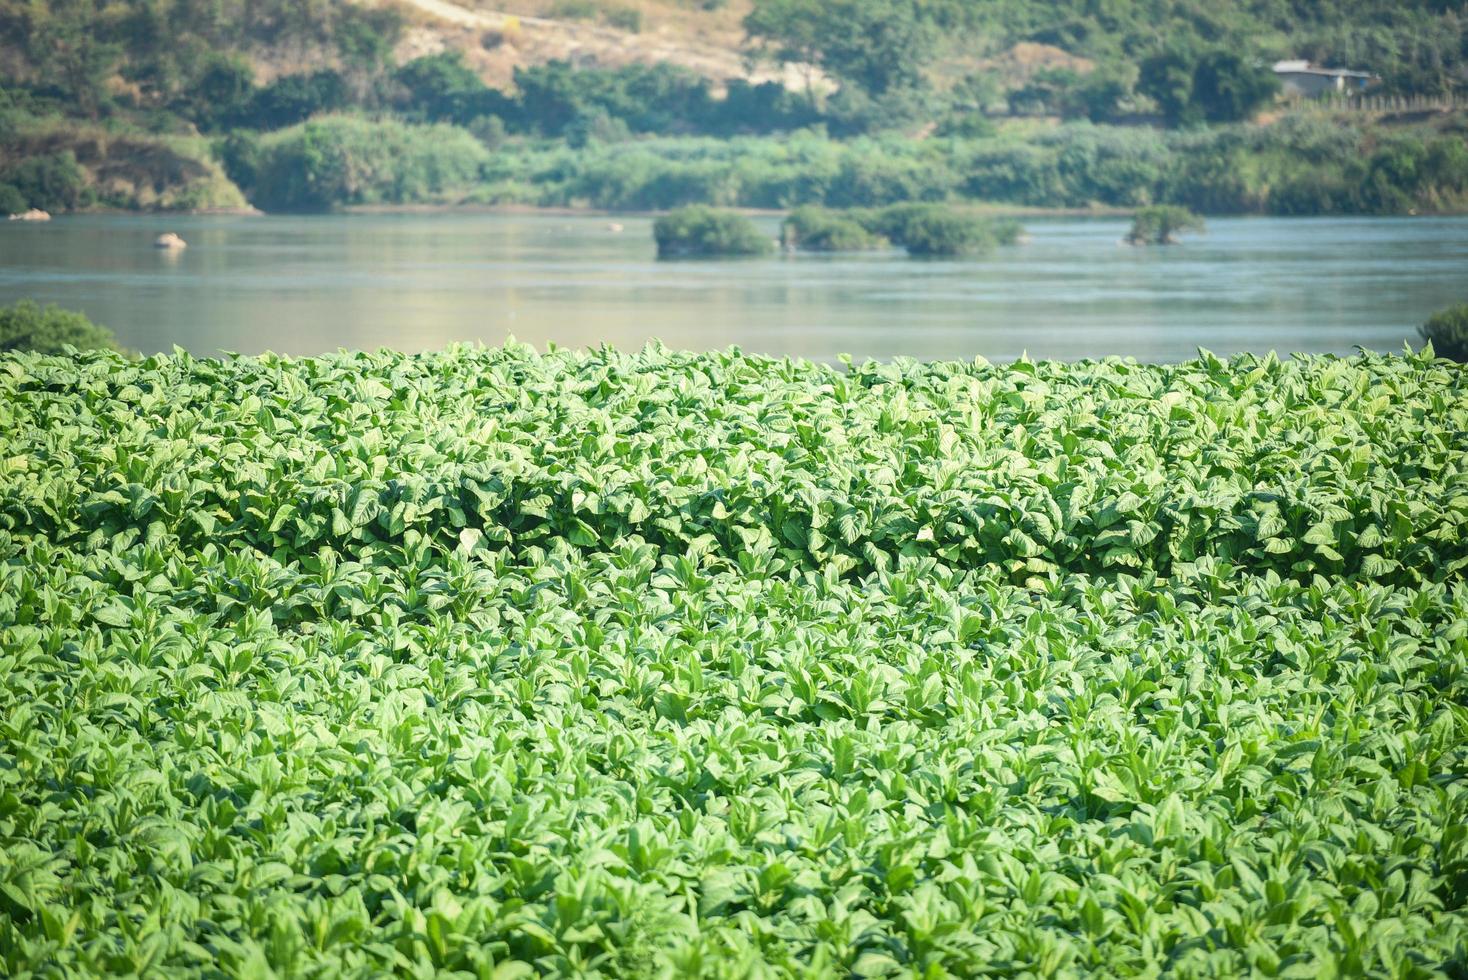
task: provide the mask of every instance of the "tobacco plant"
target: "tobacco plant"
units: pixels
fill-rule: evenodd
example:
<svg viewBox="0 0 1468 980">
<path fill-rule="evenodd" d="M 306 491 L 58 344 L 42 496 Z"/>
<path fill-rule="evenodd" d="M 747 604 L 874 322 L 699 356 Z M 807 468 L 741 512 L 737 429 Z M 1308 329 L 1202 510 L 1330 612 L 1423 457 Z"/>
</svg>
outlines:
<svg viewBox="0 0 1468 980">
<path fill-rule="evenodd" d="M 1127 361 L 822 365 L 725 353 L 532 351 L 512 346 L 428 354 L 348 353 L 310 359 L 5 355 L 0 365 L 0 972 L 7 975 L 521 976 L 1454 975 L 1468 956 L 1468 537 L 1468 402 L 1457 366 L 1416 354 L 1339 358 L 1212 357 L 1161 367 Z"/>
</svg>

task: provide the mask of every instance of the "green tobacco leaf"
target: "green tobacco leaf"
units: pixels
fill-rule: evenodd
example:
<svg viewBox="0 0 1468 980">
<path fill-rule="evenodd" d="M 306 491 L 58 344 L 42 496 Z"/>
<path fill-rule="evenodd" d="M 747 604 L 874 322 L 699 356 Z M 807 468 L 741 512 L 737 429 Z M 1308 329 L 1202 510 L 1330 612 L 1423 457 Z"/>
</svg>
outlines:
<svg viewBox="0 0 1468 980">
<path fill-rule="evenodd" d="M 1081 362 L 817 364 L 725 353 L 510 348 L 292 358 L 0 354 L 0 970 L 7 975 L 624 977 L 1358 974 L 1449 972 L 1467 947 L 1468 604 L 1464 602 L 1467 390 L 1452 365 L 1418 355 Z"/>
</svg>

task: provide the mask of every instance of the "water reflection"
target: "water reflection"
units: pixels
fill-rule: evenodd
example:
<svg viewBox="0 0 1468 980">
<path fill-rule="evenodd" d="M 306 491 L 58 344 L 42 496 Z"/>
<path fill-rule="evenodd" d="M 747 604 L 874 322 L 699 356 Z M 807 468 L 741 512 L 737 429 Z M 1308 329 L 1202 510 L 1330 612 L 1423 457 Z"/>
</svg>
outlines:
<svg viewBox="0 0 1468 980">
<path fill-rule="evenodd" d="M 310 353 L 342 347 L 436 348 L 461 339 L 498 343 L 510 335 L 535 344 L 639 346 L 651 337 L 694 350 L 737 345 L 749 350 L 829 359 L 844 351 L 858 357 L 1082 357 L 1121 354 L 1162 361 L 1188 357 L 1195 348 L 1349 352 L 1354 346 L 1399 350 L 1430 311 L 1461 300 L 1468 266 L 1468 219 L 1214 219 L 1207 234 L 1175 249 L 1136 249 L 1120 245 L 1124 220 L 1031 220 L 1029 242 L 980 261 L 914 262 L 897 252 L 854 256 L 788 256 L 756 261 L 656 263 L 647 218 L 623 218 L 618 234 L 604 217 L 457 215 L 246 217 L 63 216 L 45 225 L 0 224 L 0 303 L 28 296 L 82 309 L 138 349 Z M 162 230 L 175 230 L 191 243 L 185 251 L 155 250 L 151 242 Z"/>
</svg>

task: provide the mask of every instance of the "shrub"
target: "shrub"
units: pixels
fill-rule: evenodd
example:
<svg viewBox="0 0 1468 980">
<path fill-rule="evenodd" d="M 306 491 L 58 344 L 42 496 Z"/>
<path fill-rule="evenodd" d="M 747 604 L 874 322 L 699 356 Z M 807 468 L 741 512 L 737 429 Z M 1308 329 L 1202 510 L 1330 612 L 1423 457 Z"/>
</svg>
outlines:
<svg viewBox="0 0 1468 980">
<path fill-rule="evenodd" d="M 1007 246 L 1018 243 L 1023 234 L 1023 226 L 1017 221 L 1010 219 L 1004 219 L 989 222 L 990 233 L 996 245 Z"/>
<path fill-rule="evenodd" d="M 30 206 L 50 211 L 72 210 L 89 203 L 91 199 L 83 173 L 72 150 L 68 149 L 57 152 L 37 155 L 21 160 L 0 175 L 0 179 L 15 188 Z"/>
<path fill-rule="evenodd" d="M 984 221 L 943 209 L 934 208 L 914 215 L 906 224 L 901 242 L 911 256 L 926 257 L 941 257 L 973 254 L 984 251 L 995 243 Z"/>
<path fill-rule="evenodd" d="M 28 207 L 26 199 L 15 187 L 9 184 L 0 184 L 0 216 L 4 216 L 24 212 Z"/>
<path fill-rule="evenodd" d="M 591 0 L 555 0 L 548 12 L 549 17 L 558 19 L 575 20 L 591 20 L 596 18 L 598 11 L 597 4 Z"/>
<path fill-rule="evenodd" d="M 606 10 L 603 14 L 603 18 L 608 26 L 631 33 L 639 33 L 642 28 L 642 11 L 632 7 L 618 7 Z"/>
<path fill-rule="evenodd" d="M 407 118 L 417 121 L 450 121 L 467 124 L 480 116 L 505 110 L 509 100 L 501 93 L 489 89 L 472 69 L 465 62 L 460 51 L 449 51 L 412 60 L 398 69 L 392 77 L 402 91 L 397 101 L 398 110 Z"/>
<path fill-rule="evenodd" d="M 1016 240 L 1020 229 L 1015 222 L 997 224 L 978 215 L 955 210 L 949 206 L 937 204 L 902 204 L 871 212 L 856 212 L 867 228 L 906 248 L 909 254 L 916 257 L 946 257 L 979 254 L 998 244 L 1009 244 Z"/>
<path fill-rule="evenodd" d="M 508 138 L 507 127 L 502 117 L 495 115 L 484 115 L 476 118 L 470 122 L 466 128 L 487 150 L 494 151 L 502 147 Z"/>
<path fill-rule="evenodd" d="M 761 233 L 749 219 L 732 213 L 718 211 L 700 206 L 679 209 L 658 219 L 654 224 L 654 235 L 660 258 L 724 256 L 755 256 L 767 254 L 774 249 L 771 240 Z"/>
<path fill-rule="evenodd" d="M 994 137 L 998 131 L 996 124 L 983 113 L 971 111 L 949 116 L 940 123 L 935 134 L 942 137 L 969 139 L 986 139 Z"/>
<path fill-rule="evenodd" d="M 348 104 L 349 96 L 343 76 L 334 70 L 322 70 L 309 74 L 296 74 L 280 76 L 268 85 L 254 91 L 241 116 L 232 120 L 234 124 L 263 129 L 275 129 L 295 124 L 316 115 L 342 109 Z"/>
<path fill-rule="evenodd" d="M 1203 231 L 1204 219 L 1186 208 L 1174 205 L 1156 205 L 1137 209 L 1132 228 L 1127 238 L 1128 242 L 1135 245 L 1158 244 L 1177 244 L 1177 235 L 1184 231 Z"/>
<path fill-rule="evenodd" d="M 92 323 L 84 314 L 51 305 L 43 307 L 27 299 L 12 306 L 0 308 L 0 351 L 32 351 L 42 353 L 60 353 L 66 345 L 79 349 L 119 349 L 111 332 L 105 328 Z"/>
<path fill-rule="evenodd" d="M 869 250 L 887 245 L 885 236 L 867 228 L 856 218 L 844 213 L 813 206 L 797 208 L 782 222 L 781 239 L 784 247 L 827 252 Z"/>
<path fill-rule="evenodd" d="M 1468 361 L 1468 302 L 1443 310 L 1430 317 L 1419 329 L 1420 335 L 1431 344 L 1436 354 L 1458 361 Z"/>
<path fill-rule="evenodd" d="M 253 165 L 252 186 L 246 187 L 254 204 L 267 210 L 300 211 L 326 210 L 339 205 L 444 201 L 462 199 L 475 185 L 490 154 L 468 131 L 441 124 L 415 126 L 393 121 L 375 121 L 349 116 L 328 116 L 262 138 Z"/>
</svg>

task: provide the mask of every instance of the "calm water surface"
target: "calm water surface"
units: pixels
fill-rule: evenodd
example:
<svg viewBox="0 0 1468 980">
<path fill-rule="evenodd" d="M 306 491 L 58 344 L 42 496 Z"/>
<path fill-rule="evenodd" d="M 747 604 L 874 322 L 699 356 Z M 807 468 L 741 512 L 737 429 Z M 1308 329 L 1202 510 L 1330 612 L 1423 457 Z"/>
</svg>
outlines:
<svg viewBox="0 0 1468 980">
<path fill-rule="evenodd" d="M 1468 299 L 1468 218 L 1213 219 L 1206 234 L 1174 249 L 1138 249 L 1120 245 L 1127 221 L 1031 219 L 1028 242 L 977 261 L 914 261 L 897 252 L 852 256 L 785 256 L 764 260 L 657 263 L 647 218 L 623 218 L 624 233 L 611 232 L 608 218 L 467 214 L 292 217 L 66 216 L 46 224 L 0 223 L 0 303 L 28 297 L 78 308 L 114 330 L 124 344 L 147 352 L 181 346 L 197 353 L 276 351 L 300 355 L 345 348 L 431 349 L 457 341 L 503 342 L 508 336 L 535 344 L 640 346 L 651 337 L 690 350 L 726 347 L 818 358 L 908 355 L 929 358 L 1087 357 L 1117 354 L 1152 360 L 1183 360 L 1202 345 L 1215 351 L 1348 352 L 1355 347 L 1398 350 L 1432 310 Z M 152 249 L 152 239 L 167 229 L 181 233 L 190 247 L 178 256 Z M 761 222 L 773 237 L 776 219 Z"/>
</svg>

